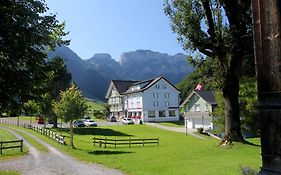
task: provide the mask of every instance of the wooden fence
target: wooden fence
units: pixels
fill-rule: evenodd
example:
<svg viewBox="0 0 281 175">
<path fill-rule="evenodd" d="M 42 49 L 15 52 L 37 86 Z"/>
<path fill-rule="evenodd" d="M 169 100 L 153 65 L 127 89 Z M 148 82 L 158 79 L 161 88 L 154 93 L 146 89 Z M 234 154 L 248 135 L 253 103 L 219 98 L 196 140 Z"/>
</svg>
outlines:
<svg viewBox="0 0 281 175">
<path fill-rule="evenodd" d="M 2 155 L 4 149 L 20 148 L 21 153 L 23 150 L 23 140 L 15 140 L 13 141 L 0 141 L 0 151 Z M 17 145 L 14 144 L 17 143 L 21 143 Z"/>
<path fill-rule="evenodd" d="M 65 144 L 65 140 L 63 136 L 58 135 L 57 133 L 44 128 L 39 126 L 31 125 L 24 123 L 20 123 L 19 126 L 21 126 L 25 128 L 31 129 L 43 135 L 45 135 L 45 136 L 57 141 L 57 142 L 61 144 Z M 5 120 L 0 120 L 0 123 L 5 124 L 13 125 L 18 126 L 18 123 L 13 121 Z"/>
<path fill-rule="evenodd" d="M 123 139 L 114 139 L 102 138 L 98 138 L 94 137 L 93 140 L 94 145 L 98 144 L 100 148 L 103 144 L 106 149 L 107 145 L 114 145 L 115 149 L 117 146 L 118 145 L 128 145 L 130 148 L 133 145 L 140 145 L 144 146 L 148 144 L 157 144 L 159 147 L 159 138 L 155 138 L 145 139 L 146 138 L 140 139 L 133 138 Z"/>
</svg>

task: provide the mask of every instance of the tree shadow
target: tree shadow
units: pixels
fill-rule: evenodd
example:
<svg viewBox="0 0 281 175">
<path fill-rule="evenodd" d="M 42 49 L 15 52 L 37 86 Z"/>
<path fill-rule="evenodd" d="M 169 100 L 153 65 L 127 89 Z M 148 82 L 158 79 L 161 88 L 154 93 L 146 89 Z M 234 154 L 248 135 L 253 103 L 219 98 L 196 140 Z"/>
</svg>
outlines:
<svg viewBox="0 0 281 175">
<path fill-rule="evenodd" d="M 132 135 L 126 134 L 121 132 L 110 129 L 104 128 L 74 128 L 74 134 L 81 135 L 91 135 L 108 136 L 134 136 Z"/>
<path fill-rule="evenodd" d="M 121 151 L 115 151 L 101 150 L 97 150 L 95 151 L 91 151 L 87 152 L 90 154 L 97 155 L 109 155 L 122 154 L 126 154 L 133 153 L 135 152 Z"/>
<path fill-rule="evenodd" d="M 249 145 L 257 147 L 261 147 L 261 145 L 250 142 L 246 140 L 242 141 L 243 144 Z"/>
</svg>

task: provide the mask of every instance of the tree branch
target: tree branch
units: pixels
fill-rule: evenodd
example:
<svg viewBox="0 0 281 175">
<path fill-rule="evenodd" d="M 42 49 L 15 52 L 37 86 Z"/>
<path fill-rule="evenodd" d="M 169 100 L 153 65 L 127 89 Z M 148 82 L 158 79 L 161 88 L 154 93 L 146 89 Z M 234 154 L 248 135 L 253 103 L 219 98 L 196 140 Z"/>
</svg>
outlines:
<svg viewBox="0 0 281 175">
<path fill-rule="evenodd" d="M 202 0 L 203 5 L 205 12 L 209 27 L 208 31 L 207 31 L 210 36 L 213 43 L 215 43 L 215 39 L 216 37 L 214 24 L 213 17 L 210 6 L 210 4 L 209 0 Z"/>
</svg>

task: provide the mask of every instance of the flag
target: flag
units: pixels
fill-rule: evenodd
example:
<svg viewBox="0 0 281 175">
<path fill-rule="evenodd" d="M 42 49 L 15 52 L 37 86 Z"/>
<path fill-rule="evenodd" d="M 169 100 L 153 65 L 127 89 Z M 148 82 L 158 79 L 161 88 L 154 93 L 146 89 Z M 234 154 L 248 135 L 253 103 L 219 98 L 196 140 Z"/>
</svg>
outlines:
<svg viewBox="0 0 281 175">
<path fill-rule="evenodd" d="M 196 85 L 195 90 L 203 90 L 203 84 L 200 84 L 200 83 Z"/>
</svg>

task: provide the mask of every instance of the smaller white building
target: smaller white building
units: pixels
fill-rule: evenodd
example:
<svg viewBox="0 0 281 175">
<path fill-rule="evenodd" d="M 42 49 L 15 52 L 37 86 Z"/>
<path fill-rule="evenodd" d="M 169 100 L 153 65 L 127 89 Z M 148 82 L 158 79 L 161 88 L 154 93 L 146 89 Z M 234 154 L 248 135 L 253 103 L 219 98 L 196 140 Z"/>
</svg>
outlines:
<svg viewBox="0 0 281 175">
<path fill-rule="evenodd" d="M 184 110 L 185 123 L 187 128 L 192 128 L 194 129 L 199 128 L 210 129 L 214 129 L 212 113 L 214 109 L 217 105 L 216 100 L 215 102 L 214 92 L 210 90 L 193 90 L 189 95 L 181 105 L 181 106 Z"/>
</svg>

